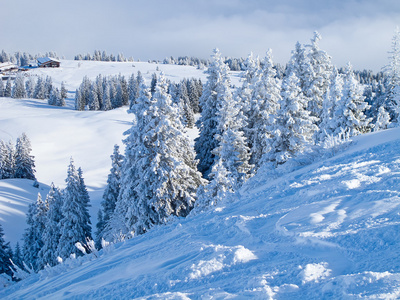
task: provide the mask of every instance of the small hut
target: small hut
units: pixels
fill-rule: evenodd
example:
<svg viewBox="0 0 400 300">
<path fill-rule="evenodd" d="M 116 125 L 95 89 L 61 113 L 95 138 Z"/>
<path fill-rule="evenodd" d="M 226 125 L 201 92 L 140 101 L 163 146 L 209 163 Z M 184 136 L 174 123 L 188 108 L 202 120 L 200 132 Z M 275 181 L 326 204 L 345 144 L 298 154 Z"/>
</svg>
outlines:
<svg viewBox="0 0 400 300">
<path fill-rule="evenodd" d="M 46 68 L 50 67 L 54 68 L 56 67 L 60 67 L 60 61 L 56 59 L 48 57 L 43 57 L 41 58 L 37 58 L 38 66 L 38 67 L 42 68 Z"/>
</svg>

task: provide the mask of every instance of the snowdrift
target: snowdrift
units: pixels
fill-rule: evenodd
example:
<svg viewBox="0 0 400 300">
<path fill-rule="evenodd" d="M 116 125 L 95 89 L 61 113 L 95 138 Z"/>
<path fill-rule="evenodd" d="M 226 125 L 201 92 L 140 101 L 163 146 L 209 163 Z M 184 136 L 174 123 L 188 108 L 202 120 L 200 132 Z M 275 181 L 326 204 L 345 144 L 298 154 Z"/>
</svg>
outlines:
<svg viewBox="0 0 400 300">
<path fill-rule="evenodd" d="M 346 150 L 328 159 L 321 160 L 271 180 L 269 174 L 259 174 L 248 182 L 240 191 L 225 203 L 205 213 L 191 215 L 185 219 L 177 219 L 167 225 L 154 228 L 147 234 L 110 247 L 97 254 L 66 262 L 52 269 L 42 271 L 0 292 L 1 299 L 209 299 L 213 298 L 290 299 L 311 299 L 400 298 L 400 252 L 400 190 L 400 128 L 356 137 Z"/>
</svg>

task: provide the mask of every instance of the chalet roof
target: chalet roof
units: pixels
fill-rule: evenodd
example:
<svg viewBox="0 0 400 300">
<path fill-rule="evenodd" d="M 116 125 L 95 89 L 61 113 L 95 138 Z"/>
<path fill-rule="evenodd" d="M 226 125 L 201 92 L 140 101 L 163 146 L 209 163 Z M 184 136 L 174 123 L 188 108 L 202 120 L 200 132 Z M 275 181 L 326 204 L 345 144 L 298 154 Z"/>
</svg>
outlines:
<svg viewBox="0 0 400 300">
<path fill-rule="evenodd" d="M 16 65 L 10 62 L 3 62 L 5 63 L 0 63 L 0 68 L 9 67 L 17 67 Z"/>
<path fill-rule="evenodd" d="M 41 64 L 42 64 L 53 61 L 57 62 L 61 62 L 58 60 L 53 58 L 47 57 L 40 57 L 42 58 L 37 58 L 38 63 Z"/>
</svg>

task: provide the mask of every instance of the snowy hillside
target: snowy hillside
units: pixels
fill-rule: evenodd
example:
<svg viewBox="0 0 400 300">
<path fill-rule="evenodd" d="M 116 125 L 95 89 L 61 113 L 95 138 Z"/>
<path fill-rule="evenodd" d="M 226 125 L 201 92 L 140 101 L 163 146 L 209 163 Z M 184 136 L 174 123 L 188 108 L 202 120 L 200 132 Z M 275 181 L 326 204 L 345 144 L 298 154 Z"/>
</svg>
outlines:
<svg viewBox="0 0 400 300">
<path fill-rule="evenodd" d="M 15 142 L 22 132 L 26 133 L 32 144 L 32 153 L 35 157 L 36 169 L 36 177 L 46 188 L 40 191 L 44 199 L 48 191 L 48 187 L 53 181 L 56 186 L 64 187 L 67 174 L 67 167 L 72 156 L 78 166 L 82 167 L 84 178 L 90 194 L 92 206 L 90 210 L 92 218 L 96 218 L 104 188 L 111 165 L 110 155 L 112 154 L 114 144 L 118 144 L 122 147 L 123 132 L 130 128 L 133 117 L 126 112 L 126 107 L 107 111 L 87 111 L 81 112 L 73 110 L 73 99 L 75 91 L 81 83 L 84 76 L 94 79 L 100 74 L 104 76 L 121 74 L 127 76 L 140 71 L 149 84 L 153 73 L 165 72 L 165 77 L 174 82 L 178 82 L 185 78 L 200 78 L 205 81 L 206 76 L 203 70 L 198 70 L 194 67 L 171 65 L 161 65 L 144 62 L 125 63 L 117 62 L 72 61 L 62 60 L 60 68 L 35 69 L 27 72 L 31 76 L 51 76 L 54 85 L 58 87 L 64 82 L 69 92 L 66 107 L 59 107 L 49 106 L 46 100 L 0 98 L 0 140 Z M 14 245 L 21 239 L 23 231 L 26 225 L 25 220 L 28 203 L 35 201 L 39 191 L 27 183 L 20 184 L 13 181 L 12 189 L 28 191 L 11 197 L 18 197 L 18 205 L 12 208 L 7 208 L 2 204 L 9 202 L 10 181 L 0 181 L 0 221 L 3 225 L 5 233 L 5 239 Z M 189 134 L 196 135 L 193 129 Z M 238 76 L 233 76 L 234 80 L 238 80 Z M 95 225 L 96 219 L 91 222 Z"/>
<path fill-rule="evenodd" d="M 393 129 L 356 138 L 349 148 L 328 159 L 323 159 L 271 181 L 270 174 L 261 174 L 251 179 L 231 201 L 211 211 L 175 221 L 170 224 L 156 228 L 145 234 L 100 253 L 100 257 L 89 256 L 80 260 L 70 261 L 51 270 L 41 272 L 0 292 L 1 299 L 216 299 L 232 298 L 247 299 L 344 299 L 365 298 L 394 299 L 400 297 L 399 229 L 400 181 L 400 129 Z"/>
</svg>

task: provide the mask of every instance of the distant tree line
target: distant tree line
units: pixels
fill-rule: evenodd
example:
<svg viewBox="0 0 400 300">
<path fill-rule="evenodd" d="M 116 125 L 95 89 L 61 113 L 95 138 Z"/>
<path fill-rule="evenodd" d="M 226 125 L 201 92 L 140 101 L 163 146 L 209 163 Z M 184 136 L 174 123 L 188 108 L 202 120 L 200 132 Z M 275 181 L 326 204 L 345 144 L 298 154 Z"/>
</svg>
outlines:
<svg viewBox="0 0 400 300">
<path fill-rule="evenodd" d="M 120 75 L 103 77 L 100 73 L 93 82 L 85 75 L 80 86 L 76 91 L 75 98 L 75 110 L 102 110 L 104 111 L 128 105 L 131 109 L 140 95 L 140 86 L 144 84 L 144 78 L 139 70 L 136 75 L 132 74 L 127 80 L 125 76 Z M 167 92 L 172 96 L 173 102 L 177 103 L 182 112 L 182 118 L 184 118 L 188 127 L 194 127 L 194 114 L 200 113 L 199 100 L 202 93 L 202 84 L 200 80 L 192 78 L 193 79 L 185 79 L 178 83 L 173 83 L 167 80 Z M 157 76 L 154 72 L 150 85 L 150 91 L 153 95 L 158 80 Z"/>
<path fill-rule="evenodd" d="M 112 54 L 108 55 L 105 51 L 95 50 L 93 54 L 87 53 L 86 55 L 78 54 L 75 56 L 74 60 L 81 60 L 96 61 L 117 62 L 132 62 L 134 61 L 132 57 L 127 58 L 126 59 L 122 53 L 120 53 L 116 56 Z"/>
<path fill-rule="evenodd" d="M 3 80 L 0 79 L 0 97 L 7 97 L 19 99 L 24 98 L 44 99 L 48 99 L 48 104 L 56 106 L 65 106 L 65 100 L 67 96 L 67 90 L 63 81 L 60 88 L 54 87 L 51 76 L 41 77 L 29 76 L 25 83 L 25 77 L 23 72 L 19 72 L 13 80 L 10 76 L 4 85 Z"/>
</svg>

